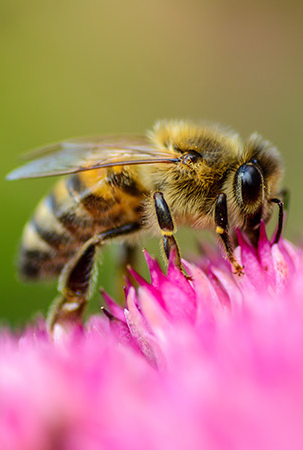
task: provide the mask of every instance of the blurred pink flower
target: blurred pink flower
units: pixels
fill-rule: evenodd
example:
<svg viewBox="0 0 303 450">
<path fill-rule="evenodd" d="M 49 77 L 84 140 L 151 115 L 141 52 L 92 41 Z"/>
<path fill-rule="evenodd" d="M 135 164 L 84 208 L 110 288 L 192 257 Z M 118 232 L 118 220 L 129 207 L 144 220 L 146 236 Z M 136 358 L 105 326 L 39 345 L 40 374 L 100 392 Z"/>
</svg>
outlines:
<svg viewBox="0 0 303 450">
<path fill-rule="evenodd" d="M 236 255 L 245 267 L 245 275 L 239 278 L 233 274 L 227 262 L 217 255 L 203 259 L 196 265 L 183 261 L 192 282 L 188 280 L 170 263 L 167 277 L 162 273 L 157 263 L 146 253 L 151 277 L 151 285 L 133 272 L 140 286 L 136 291 L 130 284 L 126 289 L 126 308 L 119 307 L 108 295 L 104 294 L 107 304 L 105 315 L 92 317 L 84 328 L 75 328 L 49 339 L 42 321 L 17 336 L 4 329 L 0 335 L 0 450 L 97 450 L 101 449 L 162 450 L 201 449 L 278 450 L 303 448 L 303 266 L 302 251 L 286 241 L 271 246 L 262 227 L 258 251 L 251 248 L 240 234 Z"/>
</svg>

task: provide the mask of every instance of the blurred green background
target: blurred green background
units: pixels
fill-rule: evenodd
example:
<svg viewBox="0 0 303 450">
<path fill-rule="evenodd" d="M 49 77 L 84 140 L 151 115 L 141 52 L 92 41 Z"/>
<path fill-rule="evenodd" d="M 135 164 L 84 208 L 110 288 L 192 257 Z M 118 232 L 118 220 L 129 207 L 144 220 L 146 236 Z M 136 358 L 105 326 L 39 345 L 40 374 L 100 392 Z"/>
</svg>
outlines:
<svg viewBox="0 0 303 450">
<path fill-rule="evenodd" d="M 298 239 L 302 236 L 303 211 L 301 195 L 302 184 L 303 106 L 303 51 L 302 2 L 254 2 L 190 0 L 155 0 L 151 2 L 139 0 L 54 0 L 50 1 L 32 0 L 0 0 L 0 52 L 1 60 L 0 83 L 0 140 L 1 162 L 0 190 L 1 210 L 1 285 L 0 314 L 2 322 L 20 324 L 37 311 L 45 312 L 56 290 L 55 285 L 23 285 L 16 279 L 14 261 L 23 225 L 42 195 L 47 192 L 54 180 L 42 180 L 7 182 L 4 178 L 6 173 L 18 164 L 18 155 L 40 145 L 70 137 L 93 134 L 132 132 L 144 132 L 159 118 L 177 118 L 208 119 L 232 126 L 245 137 L 253 131 L 258 131 L 277 145 L 284 157 L 286 168 L 285 185 L 290 188 L 292 196 L 291 209 L 286 232 L 287 237 Z M 99 283 L 113 293 L 108 274 L 115 269 L 113 250 L 105 251 L 106 268 L 102 272 Z"/>
</svg>

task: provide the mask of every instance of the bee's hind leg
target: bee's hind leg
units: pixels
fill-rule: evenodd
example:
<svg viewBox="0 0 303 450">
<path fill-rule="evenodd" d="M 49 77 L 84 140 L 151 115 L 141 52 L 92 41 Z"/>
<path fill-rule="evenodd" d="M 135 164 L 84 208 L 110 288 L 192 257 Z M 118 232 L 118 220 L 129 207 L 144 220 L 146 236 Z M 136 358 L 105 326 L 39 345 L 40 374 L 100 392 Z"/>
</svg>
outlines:
<svg viewBox="0 0 303 450">
<path fill-rule="evenodd" d="M 222 193 L 218 197 L 216 202 L 215 211 L 215 218 L 216 232 L 220 238 L 223 244 L 227 257 L 235 271 L 234 273 L 238 275 L 243 275 L 243 268 L 236 260 L 234 256 L 233 249 L 230 236 L 228 233 L 228 217 L 226 195 Z"/>
<path fill-rule="evenodd" d="M 86 242 L 84 244 L 70 262 L 65 266 L 60 277 L 59 284 L 59 291 L 61 295 L 55 300 L 48 313 L 47 322 L 48 330 L 52 332 L 56 324 L 62 324 L 70 322 L 81 322 L 86 307 L 91 293 L 95 269 L 98 250 L 105 241 L 137 231 L 141 225 L 137 223 L 130 223 L 123 226 L 108 230 L 93 237 Z"/>
<path fill-rule="evenodd" d="M 180 253 L 178 245 L 173 235 L 175 231 L 173 220 L 168 206 L 161 192 L 155 192 L 153 196 L 154 200 L 155 209 L 158 222 L 162 235 L 162 243 L 164 252 L 167 260 L 169 260 L 171 252 L 174 248 L 175 254 L 175 265 L 183 272 Z"/>
</svg>

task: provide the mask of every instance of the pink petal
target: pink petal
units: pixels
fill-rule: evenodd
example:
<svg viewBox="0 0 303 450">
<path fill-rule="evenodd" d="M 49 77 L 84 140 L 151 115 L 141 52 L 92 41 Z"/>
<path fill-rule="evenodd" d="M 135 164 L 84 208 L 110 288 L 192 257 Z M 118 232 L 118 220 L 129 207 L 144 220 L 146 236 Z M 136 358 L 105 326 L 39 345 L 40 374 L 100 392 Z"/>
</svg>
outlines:
<svg viewBox="0 0 303 450">
<path fill-rule="evenodd" d="M 159 356 L 161 352 L 150 330 L 149 326 L 147 322 L 138 309 L 135 298 L 135 291 L 133 287 L 129 293 L 127 300 L 127 307 L 129 308 L 124 311 L 127 324 L 129 328 L 131 334 L 136 343 L 149 362 L 155 367 L 159 366 L 158 365 L 158 360 L 162 358 Z"/>
<path fill-rule="evenodd" d="M 100 289 L 101 294 L 103 297 L 106 303 L 111 314 L 115 317 L 121 321 L 125 323 L 125 319 L 124 312 L 123 308 L 116 302 L 112 299 L 112 297 L 107 294 L 102 288 L 102 290 Z"/>
<path fill-rule="evenodd" d="M 261 221 L 260 230 L 260 234 L 258 246 L 258 253 L 260 264 L 264 271 L 265 277 L 268 283 L 273 286 L 275 285 L 275 271 L 273 265 L 272 250 L 272 246 L 267 237 L 265 225 L 263 221 Z"/>
<path fill-rule="evenodd" d="M 274 268 L 276 277 L 276 288 L 277 292 L 281 291 L 286 284 L 287 280 L 289 276 L 289 270 L 284 257 L 282 253 L 279 248 L 279 244 L 275 244 L 272 246 L 273 264 Z"/>
<path fill-rule="evenodd" d="M 241 261 L 244 268 L 244 273 L 249 279 L 253 286 L 257 289 L 263 290 L 265 285 L 265 280 L 264 271 L 261 266 L 258 260 L 255 250 L 251 246 L 247 244 L 239 230 L 237 230 L 237 236 L 240 248 L 241 248 Z"/>
</svg>

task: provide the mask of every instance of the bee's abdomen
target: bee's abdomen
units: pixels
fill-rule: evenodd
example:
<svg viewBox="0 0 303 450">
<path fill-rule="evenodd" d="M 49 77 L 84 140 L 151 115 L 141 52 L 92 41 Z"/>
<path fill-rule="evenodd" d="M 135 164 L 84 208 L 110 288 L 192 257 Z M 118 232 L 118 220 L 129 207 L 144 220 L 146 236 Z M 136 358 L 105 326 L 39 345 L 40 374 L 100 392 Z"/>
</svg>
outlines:
<svg viewBox="0 0 303 450">
<path fill-rule="evenodd" d="M 136 190 L 134 186 L 114 185 L 118 177 L 90 174 L 84 172 L 64 179 L 58 182 L 54 189 L 38 206 L 32 218 L 25 227 L 20 251 L 19 264 L 19 270 L 21 278 L 31 280 L 48 279 L 57 277 L 65 265 L 89 238 L 96 234 L 109 229 L 117 227 L 137 219 L 142 193 L 141 189 Z M 97 190 L 92 187 L 99 186 Z"/>
<path fill-rule="evenodd" d="M 45 279 L 57 277 L 60 273 L 66 263 L 76 251 L 76 245 L 77 241 L 73 235 L 67 230 L 56 216 L 54 198 L 57 198 L 54 191 L 39 204 L 32 219 L 26 225 L 23 234 L 19 257 L 19 261 L 18 265 L 21 278 L 31 280 Z"/>
</svg>

